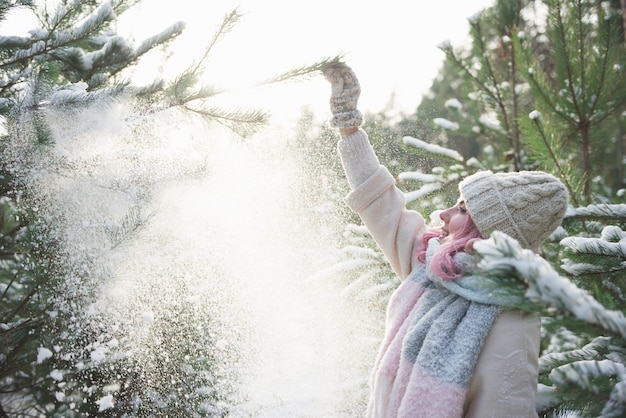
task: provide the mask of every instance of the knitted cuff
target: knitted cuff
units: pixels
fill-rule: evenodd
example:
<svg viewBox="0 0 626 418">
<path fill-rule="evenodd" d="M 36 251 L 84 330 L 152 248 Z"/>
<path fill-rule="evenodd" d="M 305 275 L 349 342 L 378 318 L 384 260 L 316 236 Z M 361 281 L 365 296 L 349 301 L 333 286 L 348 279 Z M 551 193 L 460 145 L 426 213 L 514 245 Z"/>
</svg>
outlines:
<svg viewBox="0 0 626 418">
<path fill-rule="evenodd" d="M 333 115 L 329 122 L 330 126 L 336 128 L 349 128 L 358 127 L 363 124 L 363 117 L 362 113 L 358 110 L 351 110 L 353 111 L 344 112 Z"/>
</svg>

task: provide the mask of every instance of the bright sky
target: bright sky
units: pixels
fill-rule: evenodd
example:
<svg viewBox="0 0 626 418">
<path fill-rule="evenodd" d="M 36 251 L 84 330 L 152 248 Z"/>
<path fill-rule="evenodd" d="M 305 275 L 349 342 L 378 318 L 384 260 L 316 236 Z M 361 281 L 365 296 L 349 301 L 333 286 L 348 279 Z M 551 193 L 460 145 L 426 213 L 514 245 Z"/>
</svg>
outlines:
<svg viewBox="0 0 626 418">
<path fill-rule="evenodd" d="M 444 55 L 436 46 L 447 39 L 456 47 L 468 40 L 468 18 L 491 4 L 495 0 L 447 0 L 412 2 L 405 0 L 368 1 L 360 0 L 312 0 L 308 1 L 280 0 L 144 0 L 121 17 L 118 28 L 121 32 L 128 30 L 139 42 L 178 21 L 185 21 L 188 27 L 175 45 L 176 53 L 169 63 L 190 63 L 188 58 L 200 55 L 225 14 L 237 7 L 244 17 L 231 33 L 227 35 L 214 51 L 207 76 L 207 83 L 240 88 L 300 66 L 314 63 L 320 59 L 345 53 L 345 60 L 356 72 L 362 87 L 360 106 L 363 111 L 380 111 L 387 105 L 393 94 L 403 111 L 413 112 L 441 66 Z M 291 83 L 232 96 L 234 102 L 245 106 L 266 108 L 278 118 L 297 118 L 305 105 L 325 117 L 328 112 L 329 85 L 321 76 L 298 83 Z"/>
<path fill-rule="evenodd" d="M 413 111 L 437 74 L 444 56 L 436 45 L 448 39 L 457 47 L 468 39 L 469 25 L 467 19 L 475 13 L 492 4 L 494 0 L 448 0 L 413 2 L 402 0 L 391 0 L 371 2 L 360 0 L 312 0 L 304 2 L 289 0 L 220 0 L 208 2 L 193 0 L 176 0 L 176 10 L 172 10 L 170 0 L 144 0 L 142 16 L 151 17 L 148 34 L 176 20 L 188 21 L 187 36 L 196 40 L 180 42 L 198 54 L 198 46 L 210 39 L 217 25 L 227 12 L 238 6 L 244 17 L 216 49 L 208 77 L 210 81 L 230 85 L 241 86 L 270 77 L 292 68 L 314 63 L 319 59 L 343 53 L 348 64 L 352 66 L 361 81 L 362 92 L 360 104 L 363 111 L 378 111 L 384 108 L 394 93 L 403 110 Z M 279 117 L 298 117 L 303 106 L 311 107 L 316 113 L 327 113 L 330 88 L 322 76 L 299 83 L 292 83 L 255 92 L 251 95 L 238 98 L 250 104 L 263 106 Z"/>
</svg>

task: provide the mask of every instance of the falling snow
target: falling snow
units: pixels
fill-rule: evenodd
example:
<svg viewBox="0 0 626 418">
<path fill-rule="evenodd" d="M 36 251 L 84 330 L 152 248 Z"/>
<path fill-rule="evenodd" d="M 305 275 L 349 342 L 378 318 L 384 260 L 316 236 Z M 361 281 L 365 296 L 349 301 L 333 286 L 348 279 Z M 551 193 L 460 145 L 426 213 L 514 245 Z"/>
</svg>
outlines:
<svg viewBox="0 0 626 418">
<path fill-rule="evenodd" d="M 101 412 L 114 407 L 115 405 L 114 398 L 112 397 L 114 396 L 109 394 L 97 400 L 96 399 L 96 403 L 99 407 L 98 412 Z"/>
<path fill-rule="evenodd" d="M 71 272 L 61 295 L 52 308 L 53 316 L 68 318 L 75 334 L 56 340 L 53 348 L 39 347 L 35 356 L 39 365 L 58 358 L 68 367 L 51 370 L 49 376 L 56 384 L 54 398 L 68 405 L 83 395 L 100 412 L 118 407 L 125 386 L 118 383 L 109 366 L 122 363 L 127 370 L 137 370 L 146 383 L 137 401 L 155 417 L 167 402 L 182 402 L 176 393 L 186 393 L 196 412 L 264 417 L 348 416 L 363 408 L 367 395 L 367 375 L 376 349 L 367 308 L 346 303 L 350 290 L 317 273 L 335 261 L 338 238 L 330 232 L 338 229 L 340 220 L 319 209 L 318 197 L 307 192 L 303 184 L 308 181 L 290 144 L 278 134 L 239 143 L 191 122 L 181 129 L 176 114 L 160 114 L 160 119 L 133 126 L 123 102 L 108 106 L 83 109 L 77 121 L 71 114 L 51 113 L 49 123 L 56 142 L 50 149 L 50 164 L 65 161 L 58 175 L 49 174 L 59 168 L 27 172 L 42 194 L 41 215 L 62 227 L 58 231 Z M 82 384 L 75 376 L 96 370 L 108 379 L 106 386 Z M 72 85 L 59 94 L 84 94 L 84 85 Z M 135 221 L 142 227 L 127 240 L 123 232 Z M 363 338 L 368 349 L 354 352 L 354 337 Z M 68 302 L 78 293 L 85 298 L 85 306 Z M 309 233 L 324 224 L 329 233 Z"/>
</svg>

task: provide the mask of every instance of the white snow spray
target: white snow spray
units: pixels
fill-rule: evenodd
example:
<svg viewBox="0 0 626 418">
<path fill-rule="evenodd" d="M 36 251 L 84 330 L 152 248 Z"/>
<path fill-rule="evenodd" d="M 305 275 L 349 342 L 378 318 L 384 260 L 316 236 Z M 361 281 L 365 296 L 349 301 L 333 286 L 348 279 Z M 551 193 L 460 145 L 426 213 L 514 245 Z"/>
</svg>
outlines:
<svg viewBox="0 0 626 418">
<path fill-rule="evenodd" d="M 42 215 L 55 225 L 73 274 L 68 275 L 54 315 L 71 319 L 76 335 L 59 336 L 57 347 L 43 347 L 57 357 L 71 358 L 65 376 L 109 363 L 108 386 L 96 381 L 90 390 L 101 412 L 125 406 L 129 416 L 169 415 L 255 417 L 362 417 L 367 403 L 367 381 L 378 336 L 367 334 L 373 320 L 365 307 L 356 306 L 341 296 L 342 285 L 326 274 L 322 280 L 316 274 L 336 262 L 337 239 L 345 222 L 335 211 L 323 209 L 321 196 L 312 196 L 304 180 L 308 175 L 293 152 L 293 134 L 273 130 L 245 142 L 170 110 L 155 117 L 137 120 L 126 106 L 119 104 L 89 108 L 77 114 L 51 113 L 48 117 L 54 140 L 46 155 L 46 166 L 29 171 Z M 58 388 L 57 399 L 65 399 L 73 409 L 69 378 Z"/>
</svg>

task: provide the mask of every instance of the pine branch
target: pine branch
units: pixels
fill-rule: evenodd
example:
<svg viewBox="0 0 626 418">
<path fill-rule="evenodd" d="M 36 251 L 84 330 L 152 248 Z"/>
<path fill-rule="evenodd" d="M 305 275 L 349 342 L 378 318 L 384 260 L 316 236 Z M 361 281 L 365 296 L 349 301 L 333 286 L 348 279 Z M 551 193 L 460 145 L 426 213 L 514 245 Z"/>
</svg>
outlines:
<svg viewBox="0 0 626 418">
<path fill-rule="evenodd" d="M 170 41 L 175 37 L 181 34 L 185 28 L 185 24 L 182 22 L 178 22 L 165 29 L 159 33 L 152 36 L 142 41 L 138 48 L 134 51 L 133 56 L 133 60 L 135 60 L 154 48 L 155 47 L 161 45 Z"/>
<path fill-rule="evenodd" d="M 219 109 L 203 105 L 196 108 L 185 105 L 184 108 L 192 112 L 202 116 L 213 122 L 219 123 L 224 126 L 243 137 L 246 137 L 255 132 L 261 126 L 265 125 L 269 119 L 269 115 L 263 111 L 257 110 L 241 110 L 243 109 L 229 110 Z"/>
<path fill-rule="evenodd" d="M 597 86 L 597 90 L 595 92 L 592 96 L 592 103 L 589 112 L 590 117 L 591 115 L 590 121 L 592 119 L 597 105 L 600 101 L 604 84 L 605 79 L 608 68 L 608 63 L 610 56 L 609 52 L 610 48 L 610 44 L 611 36 L 606 36 L 604 47 L 604 51 L 600 72 L 600 79 Z M 610 31 L 611 21 L 609 19 L 606 23 L 608 27 L 606 31 Z M 594 123 L 598 123 L 605 118 L 602 118 L 598 120 L 594 120 Z M 608 117 L 609 113 L 607 111 L 605 117 Z"/>
<path fill-rule="evenodd" d="M 563 62 L 565 66 L 566 74 L 566 79 L 564 80 L 569 91 L 573 106 L 577 115 L 582 114 L 577 99 L 577 95 L 574 89 L 575 83 L 574 74 L 574 70 L 571 66 L 572 60 L 567 45 L 567 36 L 565 30 L 566 26 L 563 20 L 561 0 L 556 0 L 554 3 L 554 10 L 553 14 L 556 24 L 555 26 L 557 34 L 557 38 L 560 42 L 560 46 L 557 50 L 563 52 L 564 56 Z M 577 6 L 580 11 L 580 0 L 577 0 Z M 579 51 L 582 55 L 582 50 Z M 581 33 L 579 30 L 579 36 Z"/>
<path fill-rule="evenodd" d="M 87 19 L 79 26 L 73 30 L 73 38 L 84 38 L 90 34 L 101 28 L 104 23 L 113 20 L 115 16 L 112 8 L 110 2 L 105 2 Z"/>
<path fill-rule="evenodd" d="M 603 229 L 600 238 L 574 237 L 566 237 L 561 241 L 561 245 L 565 246 L 573 259 L 567 258 L 563 259 L 562 269 L 574 276 L 599 276 L 603 278 L 626 270 L 626 249 L 622 241 L 626 241 L 626 232 L 615 226 L 608 226 Z"/>
<path fill-rule="evenodd" d="M 526 297 L 532 301 L 556 308 L 590 324 L 599 326 L 626 339 L 626 318 L 622 312 L 608 310 L 585 291 L 579 288 L 569 280 L 559 275 L 547 261 L 535 255 L 532 251 L 523 249 L 517 241 L 502 232 L 495 231 L 488 240 L 479 241 L 474 246 L 480 259 L 478 267 L 496 277 L 513 277 L 527 286 Z"/>
<path fill-rule="evenodd" d="M 273 84 L 288 81 L 297 81 L 301 79 L 310 77 L 321 71 L 323 72 L 326 68 L 342 64 L 343 55 L 339 55 L 331 58 L 324 58 L 317 62 L 316 63 L 295 68 L 266 80 L 258 84 L 259 85 Z"/>
<path fill-rule="evenodd" d="M 231 31 L 242 17 L 237 7 L 225 15 L 220 25 L 215 32 L 208 45 L 205 49 L 204 53 L 195 66 L 192 66 L 189 71 L 194 74 L 200 73 L 203 66 L 210 55 L 211 51 L 220 40 L 224 36 Z"/>
<path fill-rule="evenodd" d="M 491 80 L 492 88 L 489 87 L 475 76 L 469 72 L 467 68 L 463 68 L 470 76 L 481 88 L 485 92 L 492 97 L 500 112 L 504 125 L 504 130 L 510 146 L 513 151 L 513 164 L 516 171 L 520 169 L 520 149 L 519 144 L 511 129 L 510 120 L 510 116 L 505 104 L 504 98 L 495 71 L 494 66 L 489 57 L 482 32 L 481 22 L 479 18 L 470 20 L 470 24 L 471 30 L 474 34 L 474 41 L 478 43 L 479 49 L 481 53 L 481 57 L 486 67 L 488 80 Z"/>
<path fill-rule="evenodd" d="M 614 376 L 621 381 L 626 380 L 626 366 L 617 362 L 605 359 L 606 360 L 582 360 L 567 364 L 556 368 L 551 371 L 549 377 L 556 384 L 560 386 L 569 386 L 573 385 L 590 392 L 600 394 L 598 386 L 594 380 L 600 377 Z"/>
<path fill-rule="evenodd" d="M 546 150 L 552 162 L 558 170 L 559 176 L 566 186 L 568 190 L 570 197 L 575 205 L 579 205 L 576 195 L 571 184 L 570 185 L 569 176 L 567 176 L 563 167 L 556 155 L 555 151 L 548 140 L 539 117 L 535 117 L 531 119 L 540 135 Z"/>
<path fill-rule="evenodd" d="M 450 161 L 455 163 L 464 162 L 464 158 L 461 154 L 454 150 L 437 145 L 428 143 L 419 139 L 408 136 L 403 136 L 402 142 L 437 159 Z"/>
<path fill-rule="evenodd" d="M 601 357 L 602 353 L 606 353 L 620 348 L 614 344 L 612 338 L 600 336 L 595 338 L 589 343 L 581 348 L 564 352 L 551 353 L 544 355 L 539 358 L 539 373 L 543 374 L 563 365 L 578 361 L 595 360 Z"/>
<path fill-rule="evenodd" d="M 626 204 L 594 204 L 583 207 L 568 208 L 565 215 L 565 219 L 582 219 L 615 222 L 626 222 Z"/>
</svg>

